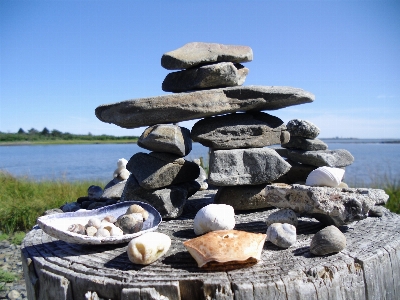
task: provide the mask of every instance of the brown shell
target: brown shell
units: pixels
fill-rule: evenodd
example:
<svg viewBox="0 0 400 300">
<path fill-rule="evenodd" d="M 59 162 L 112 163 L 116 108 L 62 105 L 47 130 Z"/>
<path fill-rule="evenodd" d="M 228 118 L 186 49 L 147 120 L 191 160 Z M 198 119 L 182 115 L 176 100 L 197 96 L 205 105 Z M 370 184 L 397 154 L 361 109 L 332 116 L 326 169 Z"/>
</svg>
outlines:
<svg viewBox="0 0 400 300">
<path fill-rule="evenodd" d="M 237 264 L 243 263 L 256 262 L 260 260 L 261 254 L 266 237 L 266 234 L 259 234 L 242 231 L 232 230 L 219 230 L 217 231 L 213 231 L 196 238 L 183 242 L 184 245 L 192 256 L 197 262 L 199 267 L 206 267 L 213 264 L 213 262 L 224 263 L 234 262 Z"/>
<path fill-rule="evenodd" d="M 315 255 L 323 255 L 340 252 L 342 250 L 346 247 L 346 238 L 342 232 L 335 226 L 331 225 L 332 226 L 328 226 L 316 233 L 312 239 L 310 246 L 310 252 Z"/>
<path fill-rule="evenodd" d="M 146 221 L 149 215 L 147 211 L 139 205 L 135 204 L 133 205 L 131 205 L 127 210 L 126 214 L 138 213 L 142 214 L 143 219 Z"/>
<path fill-rule="evenodd" d="M 68 227 L 68 231 L 73 232 L 79 234 L 84 234 L 86 233 L 85 228 L 85 226 L 80 224 L 73 224 Z"/>
</svg>

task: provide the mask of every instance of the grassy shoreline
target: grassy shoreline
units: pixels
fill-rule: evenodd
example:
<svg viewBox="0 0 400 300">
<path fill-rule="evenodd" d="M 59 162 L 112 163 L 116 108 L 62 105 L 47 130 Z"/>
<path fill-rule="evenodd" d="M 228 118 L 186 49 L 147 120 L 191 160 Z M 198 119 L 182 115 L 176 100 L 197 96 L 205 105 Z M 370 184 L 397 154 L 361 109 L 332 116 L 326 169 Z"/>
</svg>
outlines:
<svg viewBox="0 0 400 300">
<path fill-rule="evenodd" d="M 91 185 L 98 185 L 104 188 L 105 182 L 93 181 L 76 182 L 56 181 L 44 181 L 36 182 L 28 178 L 17 178 L 8 173 L 0 172 L 0 208 L 0 231 L 8 234 L 12 234 L 19 231 L 28 232 L 36 223 L 36 219 L 43 214 L 46 210 L 59 207 L 67 202 L 74 202 L 77 198 L 87 195 L 87 188 Z M 400 182 L 387 182 L 373 187 L 384 189 L 390 198 L 386 205 L 387 208 L 396 213 L 400 213 Z"/>
</svg>

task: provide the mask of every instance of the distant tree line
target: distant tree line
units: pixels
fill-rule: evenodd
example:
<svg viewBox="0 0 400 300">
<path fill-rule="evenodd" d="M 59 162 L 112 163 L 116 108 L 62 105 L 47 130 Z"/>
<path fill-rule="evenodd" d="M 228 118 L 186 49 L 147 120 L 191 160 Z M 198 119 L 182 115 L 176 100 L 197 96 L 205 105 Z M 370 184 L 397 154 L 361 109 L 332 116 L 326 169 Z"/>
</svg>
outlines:
<svg viewBox="0 0 400 300">
<path fill-rule="evenodd" d="M 101 135 L 92 135 L 89 131 L 89 133 L 85 135 L 81 135 L 73 134 L 66 132 L 64 133 L 56 129 L 50 130 L 45 127 L 42 131 L 39 131 L 34 128 L 29 129 L 28 131 L 24 131 L 21 127 L 17 133 L 6 133 L 0 132 L 0 142 L 21 142 L 28 141 L 26 142 L 40 141 L 63 140 L 78 140 L 93 141 L 116 140 L 126 140 L 128 141 L 137 140 L 138 136 L 123 136 Z"/>
</svg>

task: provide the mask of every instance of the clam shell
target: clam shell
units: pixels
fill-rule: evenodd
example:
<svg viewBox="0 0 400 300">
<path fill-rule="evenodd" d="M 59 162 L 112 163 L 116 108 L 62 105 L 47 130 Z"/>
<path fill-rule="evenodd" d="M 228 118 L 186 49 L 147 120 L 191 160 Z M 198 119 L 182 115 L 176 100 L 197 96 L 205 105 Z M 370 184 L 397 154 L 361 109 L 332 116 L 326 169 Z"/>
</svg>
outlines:
<svg viewBox="0 0 400 300">
<path fill-rule="evenodd" d="M 296 227 L 290 224 L 286 223 L 274 223 L 269 226 L 267 230 L 267 240 L 271 242 L 277 246 L 283 248 L 288 248 L 296 242 Z"/>
<path fill-rule="evenodd" d="M 323 255 L 340 252 L 342 250 L 346 247 L 346 238 L 342 232 L 335 226 L 331 225 L 332 226 L 328 226 L 316 233 L 312 239 L 310 246 L 310 252 L 315 255 Z"/>
<path fill-rule="evenodd" d="M 242 263 L 247 263 L 251 261 L 258 262 L 261 258 L 261 253 L 266 238 L 266 234 L 258 234 L 234 230 L 219 230 L 217 231 L 213 231 L 196 238 L 186 241 L 183 243 L 189 252 L 196 261 L 199 267 L 206 267 L 208 263 L 214 262 L 223 263 L 233 262 Z"/>
<path fill-rule="evenodd" d="M 58 239 L 71 243 L 97 245 L 112 244 L 127 243 L 134 238 L 147 232 L 156 230 L 162 219 L 157 210 L 152 206 L 146 203 L 137 201 L 126 201 L 93 210 L 88 210 L 43 216 L 38 218 L 37 222 L 41 229 L 48 234 Z M 131 234 L 125 234 L 122 236 L 113 236 L 101 238 L 73 233 L 67 230 L 68 226 L 72 224 L 86 224 L 90 218 L 97 218 L 101 220 L 106 216 L 111 215 L 116 218 L 125 213 L 128 207 L 134 204 L 137 204 L 141 206 L 149 212 L 149 218 L 143 222 L 143 227 L 141 231 Z"/>
<path fill-rule="evenodd" d="M 341 182 L 343 178 L 345 171 L 344 169 L 337 168 L 333 168 L 324 166 L 316 169 L 311 172 L 308 176 L 306 180 L 306 185 L 311 186 L 320 186 L 337 187 Z"/>
<path fill-rule="evenodd" d="M 224 204 L 209 204 L 198 211 L 194 219 L 194 231 L 196 235 L 200 235 L 211 231 L 220 230 L 229 230 L 234 228 L 235 226 L 234 210 L 232 206 Z"/>
<path fill-rule="evenodd" d="M 148 265 L 152 263 L 162 256 L 167 252 L 170 247 L 171 243 L 170 237 L 165 234 L 157 232 L 150 232 L 145 234 L 131 240 L 128 245 L 127 250 L 128 257 L 130 261 L 136 264 Z"/>
</svg>

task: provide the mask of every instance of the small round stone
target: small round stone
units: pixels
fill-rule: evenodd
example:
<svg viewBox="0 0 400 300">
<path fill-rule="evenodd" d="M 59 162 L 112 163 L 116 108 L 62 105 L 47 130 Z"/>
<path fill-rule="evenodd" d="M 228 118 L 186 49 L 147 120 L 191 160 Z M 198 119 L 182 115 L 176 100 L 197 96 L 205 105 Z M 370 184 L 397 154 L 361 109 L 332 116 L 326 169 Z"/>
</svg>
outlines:
<svg viewBox="0 0 400 300">
<path fill-rule="evenodd" d="M 320 130 L 317 126 L 310 122 L 305 120 L 297 119 L 293 119 L 287 123 L 287 129 L 289 132 L 291 136 L 298 136 L 306 138 L 312 139 L 316 138 L 319 134 Z"/>
<path fill-rule="evenodd" d="M 288 248 L 296 242 L 296 227 L 290 224 L 284 223 L 285 224 L 279 223 L 274 223 L 269 226 L 267 230 L 267 240 L 271 242 L 277 246 L 283 248 Z"/>
<path fill-rule="evenodd" d="M 310 246 L 310 252 L 315 255 L 325 255 L 339 252 L 346 247 L 346 238 L 342 232 L 335 226 L 331 225 L 332 226 L 328 226 L 316 233 L 312 239 Z"/>
<path fill-rule="evenodd" d="M 287 223 L 297 227 L 298 223 L 298 219 L 296 214 L 293 210 L 289 209 L 281 209 L 269 215 L 266 221 L 267 226 L 269 226 L 274 223 Z"/>
</svg>

